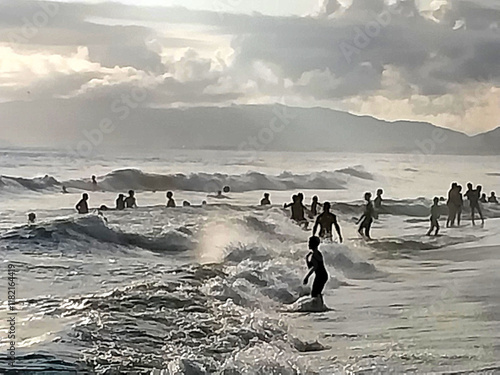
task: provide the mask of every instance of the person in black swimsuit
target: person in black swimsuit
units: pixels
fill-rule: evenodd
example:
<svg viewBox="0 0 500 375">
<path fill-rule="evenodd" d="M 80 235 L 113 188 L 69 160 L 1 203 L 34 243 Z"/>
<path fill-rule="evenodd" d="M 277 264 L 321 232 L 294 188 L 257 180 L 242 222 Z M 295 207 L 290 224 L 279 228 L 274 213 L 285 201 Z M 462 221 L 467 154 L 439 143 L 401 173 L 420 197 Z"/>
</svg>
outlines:
<svg viewBox="0 0 500 375">
<path fill-rule="evenodd" d="M 320 240 L 317 236 L 313 236 L 309 238 L 309 248 L 311 251 L 306 257 L 306 263 L 309 270 L 303 281 L 304 285 L 308 284 L 309 277 L 315 272 L 315 277 L 312 288 L 311 293 L 312 298 L 320 297 L 321 302 L 324 303 L 322 295 L 322 292 L 328 280 L 328 274 L 325 267 L 323 257 L 321 253 L 318 248 L 320 244 Z"/>
</svg>

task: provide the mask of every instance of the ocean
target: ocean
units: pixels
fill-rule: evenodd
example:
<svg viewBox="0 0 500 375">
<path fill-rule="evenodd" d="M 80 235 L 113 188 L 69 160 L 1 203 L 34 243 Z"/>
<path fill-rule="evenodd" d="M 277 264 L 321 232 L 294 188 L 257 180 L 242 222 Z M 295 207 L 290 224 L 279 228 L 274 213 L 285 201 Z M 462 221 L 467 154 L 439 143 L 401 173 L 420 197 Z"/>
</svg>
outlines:
<svg viewBox="0 0 500 375">
<path fill-rule="evenodd" d="M 500 374 L 500 205 L 482 204 L 486 225 L 472 226 L 467 205 L 459 228 L 445 228 L 446 206 L 442 201 L 441 236 L 425 237 L 433 197 L 446 197 L 451 182 L 482 184 L 486 193 L 500 189 L 498 157 L 472 156 L 244 152 L 183 150 L 158 152 L 102 153 L 82 160 L 62 151 L 20 149 L 0 151 L 0 251 L 4 278 L 1 295 L 7 297 L 9 270 L 15 270 L 14 305 L 2 298 L 0 373 L 47 374 Z M 324 243 L 320 246 L 330 278 L 323 293 L 329 311 L 320 313 L 287 311 L 292 304 L 311 290 L 301 282 L 306 272 L 307 240 L 311 233 L 292 223 L 284 206 L 299 191 L 304 193 L 307 205 L 316 194 L 321 202 L 330 201 L 343 231 L 344 243 Z M 363 211 L 363 193 L 384 188 L 383 210 L 372 227 L 373 242 L 360 239 L 355 221 Z M 132 189 L 136 192 L 138 209 L 96 212 L 103 204 L 113 208 L 117 194 Z M 84 191 L 89 193 L 91 214 L 77 216 L 74 207 Z M 206 197 L 225 186 L 230 186 L 229 199 Z M 179 207 L 166 209 L 165 192 L 171 190 Z M 9 313 L 15 313 L 15 340 L 9 338 Z M 270 192 L 272 207 L 258 206 L 264 192 Z M 27 214 L 37 213 L 36 224 L 28 225 Z M 14 341 L 15 362 L 8 358 Z M 97 188 L 92 185 L 90 175 L 97 175 Z M 189 201 L 192 206 L 182 207 L 183 201 Z M 64 184 L 69 193 L 60 192 Z"/>
</svg>

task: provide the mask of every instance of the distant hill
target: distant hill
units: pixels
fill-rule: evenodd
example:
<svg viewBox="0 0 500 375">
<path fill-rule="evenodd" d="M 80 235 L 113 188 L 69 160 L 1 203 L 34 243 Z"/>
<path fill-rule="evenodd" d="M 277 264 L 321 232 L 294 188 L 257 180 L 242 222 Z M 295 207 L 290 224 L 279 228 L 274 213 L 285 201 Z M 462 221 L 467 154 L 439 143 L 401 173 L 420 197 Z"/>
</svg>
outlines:
<svg viewBox="0 0 500 375">
<path fill-rule="evenodd" d="M 23 135 L 42 145 L 74 145 L 80 140 L 85 139 L 84 131 L 95 130 L 103 119 L 112 119 L 116 129 L 110 134 L 106 134 L 97 147 L 123 147 L 133 145 L 138 148 L 156 149 L 175 148 L 202 149 L 256 149 L 274 151 L 318 151 L 322 150 L 344 152 L 400 153 L 477 154 L 500 155 L 500 128 L 490 132 L 471 137 L 463 133 L 444 128 L 440 128 L 428 123 L 405 121 L 389 122 L 366 116 L 357 116 L 344 112 L 321 108 L 301 108 L 278 105 L 254 105 L 222 107 L 199 107 L 179 109 L 135 108 L 126 113 L 114 110 L 112 103 L 100 100 L 71 101 L 57 100 L 34 103 L 27 112 L 25 103 L 4 103 L 0 105 L 0 110 L 4 118 L 6 130 L 14 132 L 21 130 Z"/>
<path fill-rule="evenodd" d="M 472 137 L 472 147 L 477 150 L 483 150 L 483 153 L 496 155 L 500 154 L 500 127 L 499 127 L 491 131 Z"/>
</svg>

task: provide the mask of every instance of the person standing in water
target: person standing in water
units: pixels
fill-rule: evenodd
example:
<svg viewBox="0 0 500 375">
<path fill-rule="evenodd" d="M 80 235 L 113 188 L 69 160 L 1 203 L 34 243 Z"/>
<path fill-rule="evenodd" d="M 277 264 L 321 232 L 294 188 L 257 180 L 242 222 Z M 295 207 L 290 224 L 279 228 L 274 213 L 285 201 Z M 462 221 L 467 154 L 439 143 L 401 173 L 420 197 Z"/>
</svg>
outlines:
<svg viewBox="0 0 500 375">
<path fill-rule="evenodd" d="M 434 203 L 432 207 L 431 208 L 431 216 L 430 218 L 431 226 L 428 232 L 427 231 L 427 236 L 430 236 L 433 230 L 435 229 L 435 234 L 433 235 L 437 236 L 439 232 L 440 228 L 438 220 L 440 216 L 439 209 L 439 198 L 435 197 L 433 201 Z"/>
<path fill-rule="evenodd" d="M 117 198 L 115 204 L 116 202 L 116 210 L 124 210 L 125 208 L 125 198 L 124 194 L 119 194 Z"/>
<path fill-rule="evenodd" d="M 450 189 L 448 193 L 447 208 L 448 206 L 448 216 L 447 220 L 446 227 L 454 226 L 454 224 L 457 214 L 457 209 L 458 209 L 457 205 L 458 183 L 454 182 L 453 182 Z"/>
<path fill-rule="evenodd" d="M 465 195 L 468 198 L 470 206 L 471 214 L 472 224 L 475 225 L 475 211 L 477 210 L 480 216 L 482 223 L 483 226 L 484 224 L 484 219 L 480 205 L 479 200 L 480 195 L 481 195 L 482 188 L 479 184 L 474 191 L 472 183 L 468 183 L 468 190 Z"/>
<path fill-rule="evenodd" d="M 378 189 L 376 194 L 377 194 L 376 198 L 374 200 L 374 205 L 375 209 L 379 210 L 381 209 L 383 200 L 382 196 L 384 192 L 383 193 L 383 189 Z"/>
<path fill-rule="evenodd" d="M 270 194 L 268 193 L 264 193 L 264 195 L 260 202 L 261 207 L 262 206 L 271 205 L 270 196 Z"/>
<path fill-rule="evenodd" d="M 383 194 L 383 189 L 378 189 L 376 193 L 377 196 L 376 197 L 374 200 L 374 207 L 375 209 L 374 215 L 378 220 L 378 216 L 382 208 L 382 204 L 383 200 L 382 196 Z"/>
<path fill-rule="evenodd" d="M 314 196 L 312 199 L 310 214 L 312 215 L 309 215 L 313 218 L 317 216 L 319 212 L 318 207 L 321 207 L 322 205 L 323 204 L 319 203 L 319 199 L 318 196 Z"/>
<path fill-rule="evenodd" d="M 304 230 L 308 228 L 308 222 L 305 218 L 304 212 L 308 209 L 304 206 L 303 201 L 304 197 L 302 193 L 299 194 L 292 196 L 293 202 L 288 204 L 285 204 L 284 207 L 285 208 L 291 207 L 292 212 L 291 219 L 301 226 L 304 226 Z"/>
<path fill-rule="evenodd" d="M 336 215 L 330 212 L 331 206 L 329 202 L 325 202 L 323 206 L 323 211 L 317 218 L 315 224 L 313 228 L 313 237 L 316 236 L 317 230 L 320 226 L 319 237 L 324 238 L 328 238 L 331 240 L 333 239 L 333 235 L 332 226 L 335 226 L 339 239 L 342 244 L 343 240 L 340 227 L 337 221 Z"/>
<path fill-rule="evenodd" d="M 363 235 L 363 231 L 367 239 L 371 240 L 370 233 L 371 226 L 373 222 L 374 212 L 373 203 L 372 205 L 371 198 L 372 194 L 368 191 L 364 196 L 365 201 L 367 202 L 365 206 L 365 210 L 362 216 L 358 220 L 357 224 L 361 223 L 357 232 L 361 235 Z"/>
<path fill-rule="evenodd" d="M 135 196 L 135 192 L 132 190 L 129 191 L 129 195 L 125 200 L 125 204 L 126 208 L 137 208 L 137 205 Z"/>
<path fill-rule="evenodd" d="M 79 214 L 88 214 L 89 211 L 88 206 L 88 201 L 89 197 L 87 193 L 85 193 L 82 195 L 82 199 L 79 201 L 75 207 Z"/>
<path fill-rule="evenodd" d="M 308 244 L 311 251 L 306 257 L 306 264 L 309 270 L 303 281 L 303 285 L 307 285 L 310 277 L 314 272 L 315 278 L 313 284 L 311 292 L 311 297 L 320 299 L 322 306 L 324 303 L 322 293 L 325 286 L 327 282 L 329 277 L 325 267 L 322 253 L 319 250 L 320 240 L 317 236 L 313 236 L 309 238 L 309 242 Z"/>
<path fill-rule="evenodd" d="M 173 198 L 173 192 L 169 191 L 166 194 L 167 199 L 168 199 L 167 203 L 167 207 L 171 208 L 175 208 L 176 206 L 175 200 Z"/>
<path fill-rule="evenodd" d="M 97 182 L 95 174 L 94 176 L 93 174 L 91 178 L 92 180 L 92 187 L 95 192 L 97 189 Z"/>
</svg>

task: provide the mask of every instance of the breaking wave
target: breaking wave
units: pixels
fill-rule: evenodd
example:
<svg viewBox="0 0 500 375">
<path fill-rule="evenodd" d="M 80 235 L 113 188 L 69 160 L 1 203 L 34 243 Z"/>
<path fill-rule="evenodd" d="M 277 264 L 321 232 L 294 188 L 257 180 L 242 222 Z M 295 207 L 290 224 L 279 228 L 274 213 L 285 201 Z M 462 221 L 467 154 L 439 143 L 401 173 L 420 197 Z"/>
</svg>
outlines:
<svg viewBox="0 0 500 375">
<path fill-rule="evenodd" d="M 283 191 L 299 189 L 336 190 L 346 188 L 349 178 L 355 178 L 367 180 L 373 180 L 373 176 L 359 166 L 335 171 L 325 171 L 306 174 L 295 174 L 285 171 L 278 175 L 271 175 L 251 171 L 245 174 L 231 175 L 219 173 L 211 174 L 207 173 L 177 174 L 164 175 L 148 173 L 135 169 L 127 169 L 117 170 L 103 176 L 98 177 L 98 190 L 118 192 L 125 191 L 130 189 L 142 191 L 157 191 L 170 190 L 204 192 L 213 192 L 219 190 L 224 186 L 229 186 L 233 192 L 242 192 L 260 190 L 266 190 Z M 90 180 L 86 179 L 63 181 L 59 181 L 52 177 L 47 176 L 30 179 L 15 177 L 0 176 L 0 188 L 14 190 L 18 188 L 36 191 L 59 188 L 64 185 L 67 189 L 93 190 L 93 186 Z"/>
</svg>

